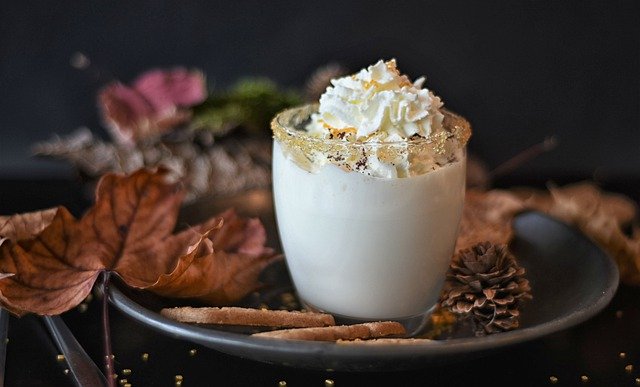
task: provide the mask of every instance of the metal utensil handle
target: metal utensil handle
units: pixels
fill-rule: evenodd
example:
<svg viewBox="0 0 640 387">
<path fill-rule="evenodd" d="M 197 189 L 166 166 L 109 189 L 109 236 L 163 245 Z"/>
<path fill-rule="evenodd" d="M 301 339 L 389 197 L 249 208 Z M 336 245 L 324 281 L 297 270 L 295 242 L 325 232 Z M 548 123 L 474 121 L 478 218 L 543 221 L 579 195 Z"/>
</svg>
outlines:
<svg viewBox="0 0 640 387">
<path fill-rule="evenodd" d="M 64 355 L 75 384 L 79 387 L 107 386 L 106 379 L 100 370 L 93 361 L 86 353 L 60 316 L 44 316 L 44 321 L 52 336 L 58 348 Z"/>
</svg>

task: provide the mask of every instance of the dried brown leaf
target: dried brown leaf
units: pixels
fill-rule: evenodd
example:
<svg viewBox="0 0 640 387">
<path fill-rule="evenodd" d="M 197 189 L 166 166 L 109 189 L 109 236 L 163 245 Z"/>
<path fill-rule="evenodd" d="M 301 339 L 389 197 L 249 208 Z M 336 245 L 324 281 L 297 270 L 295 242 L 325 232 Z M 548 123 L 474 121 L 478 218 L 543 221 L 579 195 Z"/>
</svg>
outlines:
<svg viewBox="0 0 640 387">
<path fill-rule="evenodd" d="M 33 213 L 6 218 L 2 230 L 9 231 L 2 236 L 8 239 L 0 247 L 0 272 L 11 275 L 0 280 L 0 304 L 17 316 L 36 309 L 40 314 L 58 314 L 80 303 L 89 293 L 99 273 L 99 263 L 95 261 L 88 261 L 77 267 L 71 266 L 65 256 L 69 244 L 68 237 L 75 232 L 75 218 L 65 209 L 60 207 L 37 213 Z M 17 235 L 24 239 L 13 240 Z"/>
<path fill-rule="evenodd" d="M 201 239 L 189 249 L 188 253 L 181 257 L 173 271 L 160 277 L 157 282 L 147 289 L 159 294 L 172 297 L 195 298 L 213 305 L 229 305 L 243 297 L 249 292 L 255 289 L 258 283 L 258 277 L 263 268 L 274 258 L 273 250 L 265 247 L 266 233 L 258 219 L 242 219 L 232 210 L 228 210 L 218 216 L 225 221 L 215 228 L 213 235 L 203 235 Z"/>
<path fill-rule="evenodd" d="M 625 227 L 635 220 L 637 215 L 637 206 L 635 202 L 626 196 L 618 193 L 604 191 L 591 181 L 584 181 L 559 187 L 551 184 L 548 190 L 526 187 L 517 187 L 509 190 L 524 201 L 526 206 L 552 215 L 564 221 L 571 222 L 580 214 L 588 216 L 600 211 L 604 216 L 613 218 L 620 226 Z"/>
<path fill-rule="evenodd" d="M 637 204 L 627 196 L 616 193 L 604 191 L 592 182 L 586 181 L 568 185 L 561 187 L 551 186 L 548 191 L 533 189 L 522 188 L 515 190 L 515 194 L 523 200 L 528 208 L 543 212 L 559 220 L 576 227 L 608 253 L 615 260 L 618 265 L 622 282 L 631 285 L 640 285 L 640 235 L 635 232 L 631 235 L 625 234 L 624 230 L 632 225 L 637 218 Z"/>
<path fill-rule="evenodd" d="M 460 232 L 456 244 L 455 251 L 471 248 L 480 241 L 488 241 L 498 245 L 509 243 L 513 237 L 512 219 L 516 214 L 525 209 L 522 200 L 515 195 L 506 190 L 494 189 L 487 191 L 476 189 L 467 189 L 460 227 Z"/>
<path fill-rule="evenodd" d="M 107 174 L 101 179 L 97 189 L 95 203 L 81 219 L 77 220 L 63 207 L 37 212 L 0 218 L 0 239 L 6 239 L 0 246 L 0 273 L 8 275 L 0 280 L 0 304 L 18 316 L 30 312 L 46 315 L 59 314 L 76 306 L 88 295 L 98 275 L 104 271 L 111 271 L 123 279 L 130 286 L 157 292 L 165 296 L 201 298 L 205 301 L 227 303 L 239 299 L 259 286 L 257 280 L 259 271 L 276 257 L 271 249 L 264 247 L 265 230 L 257 219 L 242 219 L 231 210 L 173 235 L 184 192 L 179 182 L 173 182 L 168 172 L 162 169 L 155 172 L 140 170 L 130 175 Z"/>
<path fill-rule="evenodd" d="M 51 208 L 51 209 L 10 216 L 0 216 L 0 235 L 9 240 L 19 240 L 31 238 L 43 231 L 46 226 L 51 223 L 57 212 L 57 208 Z"/>
</svg>

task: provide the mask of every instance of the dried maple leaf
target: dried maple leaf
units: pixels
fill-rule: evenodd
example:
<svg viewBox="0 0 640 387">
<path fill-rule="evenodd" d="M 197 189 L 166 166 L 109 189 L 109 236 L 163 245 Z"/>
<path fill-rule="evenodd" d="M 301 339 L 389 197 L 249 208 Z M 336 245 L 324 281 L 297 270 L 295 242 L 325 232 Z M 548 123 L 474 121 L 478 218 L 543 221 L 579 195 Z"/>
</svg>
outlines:
<svg viewBox="0 0 640 387">
<path fill-rule="evenodd" d="M 550 186 L 548 191 L 521 188 L 516 191 L 517 195 L 524 200 L 526 207 L 546 213 L 559 220 L 576 227 L 608 253 L 615 260 L 618 265 L 622 282 L 631 285 L 640 285 L 640 233 L 636 227 L 632 225 L 637 216 L 637 204 L 624 195 L 604 191 L 591 182 L 585 181 L 561 187 Z M 633 226 L 634 232 L 630 235 L 626 235 L 623 230 Z"/>
<path fill-rule="evenodd" d="M 577 228 L 609 254 L 616 262 L 620 271 L 620 278 L 624 284 L 640 286 L 640 229 L 636 224 L 638 213 L 638 206 L 634 201 L 622 194 L 604 191 L 593 182 L 585 181 L 560 187 L 551 186 L 546 190 L 529 187 L 515 187 L 504 190 L 493 189 L 486 191 L 479 189 L 467 189 L 460 231 L 456 246 L 456 251 L 467 248 L 480 241 L 490 241 L 497 244 L 508 243 L 513 236 L 512 223 L 513 217 L 522 211 L 531 210 L 539 211 Z M 629 229 L 634 230 L 629 234 L 623 231 Z"/>
<path fill-rule="evenodd" d="M 258 275 L 262 268 L 277 257 L 270 248 L 264 247 L 266 238 L 264 229 L 258 219 L 242 219 L 231 210 L 177 233 L 173 233 L 184 192 L 179 182 L 172 182 L 168 172 L 162 169 L 155 172 L 140 170 L 128 176 L 109 174 L 102 177 L 97 187 L 95 203 L 81 219 L 77 220 L 63 207 L 8 217 L 0 217 L 0 239 L 6 239 L 0 246 L 0 276 L 7 275 L 0 280 L 0 304 L 18 316 L 29 312 L 45 315 L 55 315 L 75 307 L 87 296 L 100 273 L 106 270 L 115 273 L 129 286 L 152 291 L 170 297 L 192 297 L 215 303 L 229 303 L 237 300 L 258 287 Z"/>
<path fill-rule="evenodd" d="M 614 219 L 620 226 L 625 227 L 631 224 L 637 216 L 637 204 L 624 195 L 616 193 L 604 191 L 588 180 L 559 187 L 551 184 L 547 190 L 523 187 L 511 189 L 510 191 L 525 201 L 526 206 L 543 212 L 549 213 L 562 220 L 571 223 L 579 213 L 588 216 L 600 211 L 606 216 Z M 557 205 L 562 202 L 562 206 Z"/>
<path fill-rule="evenodd" d="M 470 248 L 479 242 L 487 241 L 497 244 L 506 244 L 510 242 L 513 236 L 512 219 L 516 214 L 525 209 L 522 200 L 515 195 L 506 190 L 494 189 L 486 191 L 477 189 L 467 189 L 460 226 L 460 230 L 455 249 L 457 251 Z"/>
<path fill-rule="evenodd" d="M 0 281 L 0 304 L 15 314 L 20 315 L 32 310 L 44 314 L 57 314 L 78 304 L 87 296 L 98 274 L 98 270 L 89 270 L 90 263 L 77 268 L 70 266 L 63 256 L 67 248 L 67 240 L 73 229 L 74 218 L 65 208 L 55 208 L 48 210 L 9 217 L 0 219 L 0 231 L 6 240 L 0 247 L 0 272 L 10 275 Z"/>
<path fill-rule="evenodd" d="M 256 287 L 246 284 L 257 284 L 258 277 L 269 257 L 273 257 L 273 250 L 264 247 L 266 239 L 266 231 L 258 219 L 242 219 L 232 210 L 228 210 L 221 214 L 220 218 L 224 219 L 224 224 L 211 236 L 203 235 L 201 239 L 189 249 L 188 253 L 181 257 L 174 270 L 161 276 L 158 281 L 148 288 L 158 294 L 173 297 L 196 298 L 207 303 L 216 305 L 231 304 L 244 296 Z M 193 287 L 194 283 L 201 284 Z M 219 270 L 223 266 L 225 270 Z"/>
</svg>

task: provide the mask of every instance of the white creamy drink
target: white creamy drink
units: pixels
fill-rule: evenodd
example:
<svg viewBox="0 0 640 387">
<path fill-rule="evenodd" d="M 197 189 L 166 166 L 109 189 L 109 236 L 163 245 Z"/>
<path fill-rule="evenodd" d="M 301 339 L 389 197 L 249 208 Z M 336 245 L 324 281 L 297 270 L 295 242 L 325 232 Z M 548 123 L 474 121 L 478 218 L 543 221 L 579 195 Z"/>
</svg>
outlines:
<svg viewBox="0 0 640 387">
<path fill-rule="evenodd" d="M 290 274 L 301 300 L 310 307 L 345 317 L 367 320 L 402 319 L 427 314 L 436 303 L 452 256 L 462 211 L 465 187 L 465 146 L 470 134 L 468 122 L 444 109 L 439 98 L 422 86 L 424 78 L 411 83 L 406 76 L 399 74 L 394 60 L 387 62 L 380 61 L 354 75 L 334 80 L 320 99 L 319 106 L 307 106 L 284 112 L 274 119 L 273 188 L 278 228 Z"/>
</svg>

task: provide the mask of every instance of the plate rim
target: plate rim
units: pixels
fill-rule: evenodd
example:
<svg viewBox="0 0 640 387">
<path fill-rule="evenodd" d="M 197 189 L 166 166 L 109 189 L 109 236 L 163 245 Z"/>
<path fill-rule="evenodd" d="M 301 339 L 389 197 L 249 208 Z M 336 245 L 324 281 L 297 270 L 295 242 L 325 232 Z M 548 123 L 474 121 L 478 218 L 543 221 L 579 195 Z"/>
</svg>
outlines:
<svg viewBox="0 0 640 387">
<path fill-rule="evenodd" d="M 362 355 L 362 350 L 366 347 L 367 355 L 361 360 L 386 361 L 418 357 L 423 358 L 442 354 L 445 347 L 447 357 L 463 353 L 467 355 L 480 354 L 485 351 L 503 348 L 537 339 L 579 325 L 599 313 L 611 302 L 619 286 L 619 269 L 610 255 L 579 230 L 544 213 L 532 210 L 520 213 L 514 219 L 524 216 L 537 216 L 560 225 L 601 252 L 608 276 L 605 287 L 595 302 L 588 307 L 542 323 L 506 332 L 480 337 L 457 338 L 406 344 L 386 343 L 378 342 L 374 345 L 370 344 L 343 344 L 331 342 L 277 339 L 253 336 L 246 334 L 213 329 L 176 321 L 163 316 L 141 305 L 130 298 L 114 282 L 109 286 L 108 295 L 109 302 L 117 309 L 127 316 L 158 332 L 175 338 L 187 340 L 230 355 L 250 358 L 262 362 L 288 365 L 284 358 L 294 355 L 309 355 L 325 357 L 332 357 L 339 362 L 352 360 Z M 261 358 L 253 353 L 276 355 L 269 358 Z M 298 366 L 298 368 L 326 368 L 322 367 Z M 340 369 L 351 370 L 348 365 Z M 252 355 L 247 357 L 248 351 L 253 351 Z"/>
</svg>

